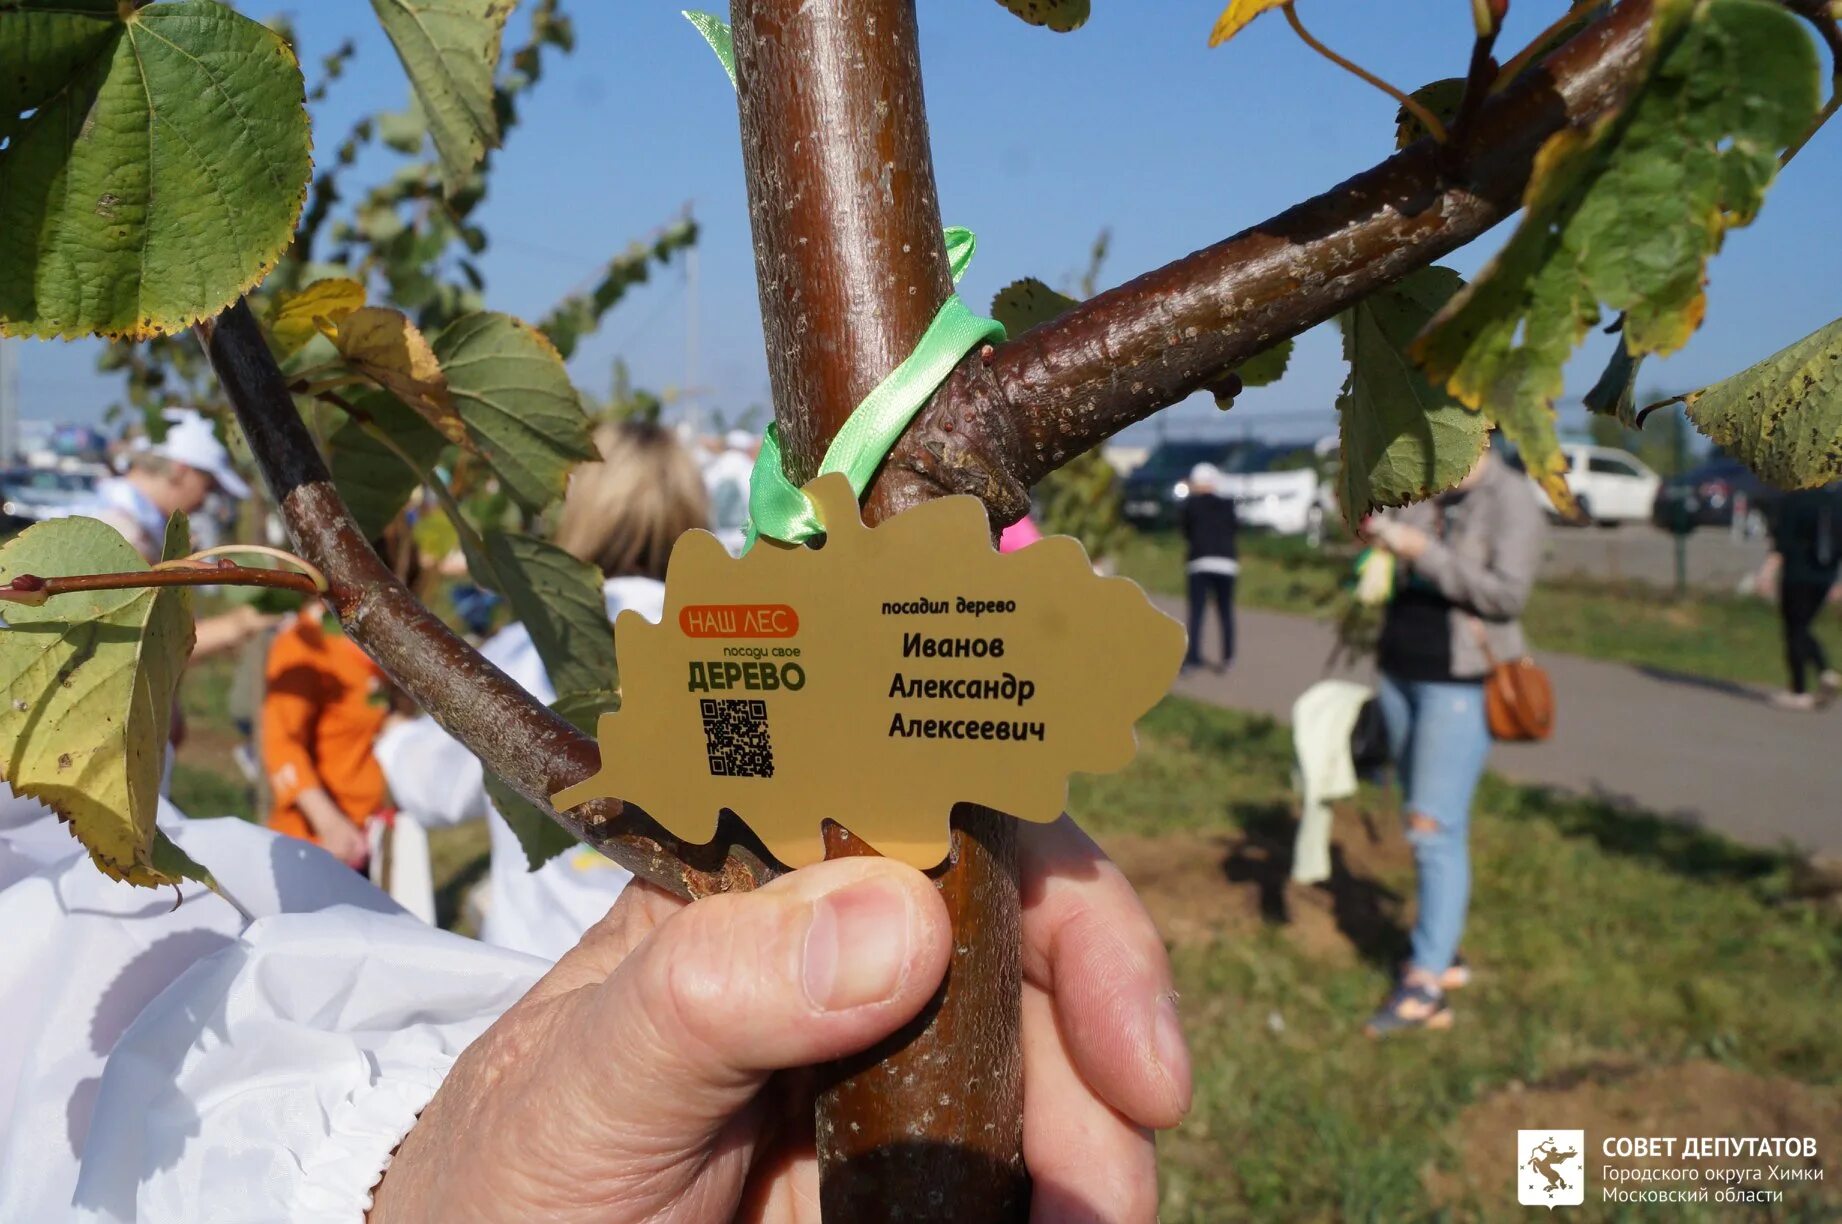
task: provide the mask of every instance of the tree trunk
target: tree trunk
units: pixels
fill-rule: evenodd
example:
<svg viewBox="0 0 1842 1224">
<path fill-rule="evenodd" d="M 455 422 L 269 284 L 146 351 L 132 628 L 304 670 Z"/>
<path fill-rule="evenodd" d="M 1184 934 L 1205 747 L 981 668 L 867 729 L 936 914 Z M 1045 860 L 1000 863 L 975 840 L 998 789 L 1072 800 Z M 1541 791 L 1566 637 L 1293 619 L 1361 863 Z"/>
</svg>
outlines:
<svg viewBox="0 0 1842 1224">
<path fill-rule="evenodd" d="M 827 443 L 862 398 L 908 355 L 951 290 L 929 148 L 912 0 L 736 0 L 732 7 L 744 156 L 769 366 L 788 475 L 801 484 L 813 475 Z M 1021 1159 L 1020 924 L 1014 833 L 1009 817 L 964 805 L 955 813 L 952 857 L 935 876 L 954 920 L 955 952 L 947 983 L 920 1018 L 881 1047 L 822 1073 L 817 1126 L 824 1212 L 828 1220 L 1014 1221 L 1027 1214 L 1028 1186 Z M 829 853 L 874 853 L 841 828 L 828 828 Z M 887 503 L 874 485 L 864 505 L 867 522 L 885 517 Z"/>
</svg>

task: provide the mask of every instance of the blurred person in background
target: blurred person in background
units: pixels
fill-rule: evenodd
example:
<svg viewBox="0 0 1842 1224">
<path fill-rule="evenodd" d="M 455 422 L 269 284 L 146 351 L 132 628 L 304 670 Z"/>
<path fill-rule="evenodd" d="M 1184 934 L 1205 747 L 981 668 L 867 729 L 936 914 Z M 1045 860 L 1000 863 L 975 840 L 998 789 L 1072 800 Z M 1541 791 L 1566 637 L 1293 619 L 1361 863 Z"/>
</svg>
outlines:
<svg viewBox="0 0 1842 1224">
<path fill-rule="evenodd" d="M 1824 488 L 1793 491 L 1781 498 L 1772 521 L 1773 552 L 1767 563 L 1767 582 L 1776 579 L 1790 688 L 1773 695 L 1774 703 L 1789 710 L 1810 711 L 1827 704 L 1842 690 L 1842 675 L 1833 668 L 1813 629 L 1842 571 L 1842 482 Z M 1817 692 L 1809 687 L 1814 679 Z"/>
<path fill-rule="evenodd" d="M 97 482 L 94 503 L 73 512 L 96 518 L 115 528 L 151 564 L 160 561 L 168 521 L 175 513 L 198 514 L 214 491 L 238 502 L 250 496 L 250 489 L 234 469 L 228 452 L 203 416 L 194 410 L 167 410 L 168 430 L 162 442 L 146 442 L 128 453 L 126 473 Z M 193 660 L 235 649 L 274 621 L 246 603 L 226 612 L 197 620 Z"/>
<path fill-rule="evenodd" d="M 1222 643 L 1218 670 L 1225 670 L 1232 664 L 1235 650 L 1234 593 L 1238 571 L 1237 548 L 1238 519 L 1232 499 L 1221 495 L 1222 473 L 1213 465 L 1205 463 L 1194 466 L 1188 481 L 1188 490 L 1178 512 L 1178 527 L 1186 542 L 1188 589 L 1188 650 L 1182 667 L 1187 670 L 1204 665 L 1202 641 L 1208 603 L 1214 601 L 1220 626 Z"/>
<path fill-rule="evenodd" d="M 391 710 L 392 689 L 383 670 L 345 634 L 337 617 L 318 599 L 308 600 L 273 638 L 264 670 L 266 688 L 261 707 L 259 746 L 271 796 L 269 828 L 319 844 L 350 867 L 364 868 L 370 855 L 367 828 L 372 820 L 390 818 L 389 792 L 375 749 Z M 402 581 L 414 588 L 418 568 L 415 544 L 401 518 L 372 546 Z"/>
<path fill-rule="evenodd" d="M 631 876 L 589 847 L 574 847 L 533 872 L 515 833 L 489 802 L 481 762 L 430 718 L 422 717 L 389 727 L 378 745 L 378 758 L 400 808 L 429 828 L 486 818 L 491 832 L 491 866 L 482 936 L 488 942 L 554 959 L 574 945 L 585 929 L 605 916 Z M 686 530 L 709 526 L 709 502 L 696 462 L 667 429 L 652 423 L 631 421 L 598 429 L 595 436 L 602 462 L 580 465 L 572 472 L 553 542 L 602 571 L 608 618 L 630 608 L 656 623 L 663 613 L 665 572 L 673 544 Z M 557 696 L 525 626 L 513 623 L 483 643 L 482 654 L 546 704 Z"/>
<path fill-rule="evenodd" d="M 1469 829 L 1471 806 L 1491 745 L 1483 686 L 1493 659 L 1514 659 L 1526 654 L 1520 622 L 1541 558 L 1545 514 L 1528 492 L 1527 480 L 1488 451 L 1453 489 L 1372 524 L 1371 543 L 1396 557 L 1396 575 L 1378 644 L 1378 694 L 1401 787 L 1405 817 L 1417 871 L 1417 917 L 1411 936 L 1411 955 L 1395 990 L 1367 1024 L 1369 1036 L 1382 1036 L 1406 1029 L 1450 1027 L 1453 1017 L 1445 994 L 1469 979 L 1457 956 L 1468 910 L 1470 883 Z"/>
</svg>

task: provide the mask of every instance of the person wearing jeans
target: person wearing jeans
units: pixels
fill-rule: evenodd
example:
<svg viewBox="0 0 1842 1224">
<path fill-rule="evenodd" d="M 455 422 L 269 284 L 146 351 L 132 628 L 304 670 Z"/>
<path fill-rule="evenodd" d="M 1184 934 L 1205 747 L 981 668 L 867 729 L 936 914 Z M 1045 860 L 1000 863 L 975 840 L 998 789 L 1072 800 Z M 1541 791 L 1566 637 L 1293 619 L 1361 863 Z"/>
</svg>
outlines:
<svg viewBox="0 0 1842 1224">
<path fill-rule="evenodd" d="M 1238 522 L 1233 500 L 1220 494 L 1223 474 L 1211 464 L 1199 464 L 1191 471 L 1188 492 L 1179 513 L 1179 525 L 1186 542 L 1188 587 L 1188 647 L 1183 666 L 1185 670 L 1203 666 L 1202 641 L 1209 602 L 1214 602 L 1221 630 L 1222 649 L 1218 670 L 1231 666 L 1236 648 L 1233 604 L 1236 576 L 1238 572 L 1237 547 Z"/>
<path fill-rule="evenodd" d="M 1468 979 L 1458 955 L 1470 894 L 1469 830 L 1472 801 L 1491 747 L 1483 689 L 1491 658 L 1516 659 L 1525 653 L 1519 622 L 1541 555 L 1543 516 L 1522 477 L 1487 451 L 1470 473 L 1451 490 L 1375 525 L 1371 540 L 1397 557 L 1397 577 L 1378 645 L 1379 697 L 1398 777 L 1417 874 L 1417 912 L 1408 962 L 1393 993 L 1368 1022 L 1366 1032 L 1375 1037 L 1411 1028 L 1446 1028 L 1454 1018 L 1445 995 Z"/>
</svg>

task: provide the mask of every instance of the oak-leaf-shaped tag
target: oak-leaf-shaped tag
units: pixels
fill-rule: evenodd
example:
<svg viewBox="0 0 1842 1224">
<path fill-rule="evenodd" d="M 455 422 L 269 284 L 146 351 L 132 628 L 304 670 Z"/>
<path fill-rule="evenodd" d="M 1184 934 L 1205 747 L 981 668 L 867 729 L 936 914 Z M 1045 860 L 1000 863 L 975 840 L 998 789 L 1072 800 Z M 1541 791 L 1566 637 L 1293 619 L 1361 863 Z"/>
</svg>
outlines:
<svg viewBox="0 0 1842 1224">
<path fill-rule="evenodd" d="M 598 720 L 601 772 L 552 797 L 559 810 L 614 796 L 638 806 L 688 844 L 709 841 L 721 810 L 734 810 L 782 863 L 795 867 L 822 859 L 821 821 L 834 819 L 883 854 L 928 869 L 945 858 L 952 806 L 974 802 L 1035 822 L 1053 821 L 1063 811 L 1071 772 L 1105 773 L 1125 766 L 1137 752 L 1133 724 L 1165 694 L 1184 653 L 1184 631 L 1127 579 L 1098 577 L 1077 540 L 1054 536 L 1007 555 L 993 549 L 984 507 L 973 497 L 938 498 L 867 529 L 847 479 L 831 474 L 805 487 L 828 534 L 819 550 L 764 541 L 737 561 L 708 532 L 688 532 L 672 551 L 662 623 L 624 611 L 615 624 L 623 708 Z"/>
</svg>

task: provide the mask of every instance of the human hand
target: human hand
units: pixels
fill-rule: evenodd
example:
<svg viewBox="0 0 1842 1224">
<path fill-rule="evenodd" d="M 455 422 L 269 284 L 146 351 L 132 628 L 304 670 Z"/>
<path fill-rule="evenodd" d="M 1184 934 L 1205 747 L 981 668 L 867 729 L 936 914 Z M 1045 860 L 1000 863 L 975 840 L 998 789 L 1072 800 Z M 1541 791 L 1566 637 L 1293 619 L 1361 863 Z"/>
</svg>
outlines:
<svg viewBox="0 0 1842 1224">
<path fill-rule="evenodd" d="M 1429 541 L 1428 535 L 1419 529 L 1405 524 L 1383 520 L 1372 529 L 1372 535 L 1382 546 L 1400 558 L 1409 561 L 1416 559 L 1424 553 Z"/>
<path fill-rule="evenodd" d="M 866 1049 L 913 1017 L 937 989 L 949 959 L 951 930 L 937 891 L 920 873 L 885 859 L 851 858 L 806 868 L 754 892 L 711 898 L 688 907 L 645 885 L 630 885 L 613 911 L 462 1056 L 402 1144 L 377 1192 L 371 1223 L 470 1218 L 624 1221 L 808 1220 L 817 1218 L 817 1168 L 810 1137 L 772 1133 L 762 1089 L 773 1071 L 827 1061 Z M 1155 1160 L 1147 1126 L 1173 1126 L 1189 1107 L 1189 1072 L 1162 945 L 1126 880 L 1066 818 L 1053 826 L 1023 826 L 1025 1143 L 1037 1219 L 1152 1220 L 1156 1204 Z"/>
<path fill-rule="evenodd" d="M 368 838 L 362 829 L 342 817 L 336 823 L 330 824 L 325 830 L 315 830 L 321 847 L 349 867 L 363 868 L 369 860 L 370 847 Z"/>
</svg>

